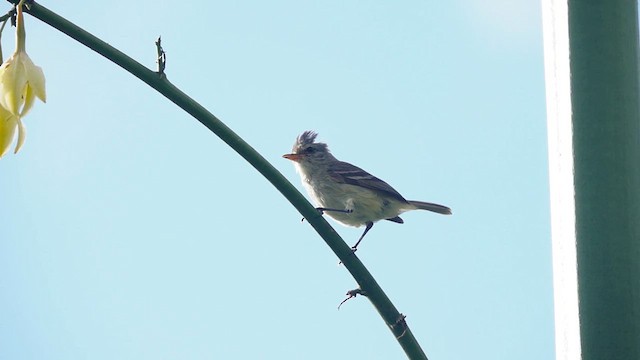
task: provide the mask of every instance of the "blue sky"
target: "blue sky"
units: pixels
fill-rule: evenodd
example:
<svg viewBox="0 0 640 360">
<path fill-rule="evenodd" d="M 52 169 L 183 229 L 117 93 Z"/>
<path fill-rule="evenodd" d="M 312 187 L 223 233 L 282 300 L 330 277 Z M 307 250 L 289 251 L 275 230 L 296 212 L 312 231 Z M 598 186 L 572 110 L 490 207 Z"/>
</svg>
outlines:
<svg viewBox="0 0 640 360">
<path fill-rule="evenodd" d="M 156 37 L 162 35 L 169 79 L 223 120 L 303 191 L 293 166 L 280 155 L 289 152 L 296 136 L 304 130 L 316 130 L 339 159 L 352 162 L 390 183 L 407 198 L 450 205 L 455 215 L 446 217 L 424 212 L 406 213 L 405 224 L 378 223 L 362 242 L 358 255 L 402 313 L 430 359 L 551 359 L 554 353 L 552 287 L 541 22 L 539 2 L 506 0 L 430 2 L 298 1 L 172 2 L 142 0 L 135 2 L 41 2 L 49 8 L 154 69 Z M 38 103 L 25 120 L 28 132 L 25 145 L 17 155 L 7 154 L 0 162 L 0 359 L 396 359 L 405 355 L 370 303 L 361 296 L 336 309 L 355 282 L 315 232 L 272 186 L 206 128 L 121 69 L 26 14 L 27 51 L 47 77 L 47 104 Z M 350 245 L 356 241 L 362 230 L 331 223 Z M 2 40 L 5 55 L 13 49 L 13 36 L 7 31 Z"/>
</svg>

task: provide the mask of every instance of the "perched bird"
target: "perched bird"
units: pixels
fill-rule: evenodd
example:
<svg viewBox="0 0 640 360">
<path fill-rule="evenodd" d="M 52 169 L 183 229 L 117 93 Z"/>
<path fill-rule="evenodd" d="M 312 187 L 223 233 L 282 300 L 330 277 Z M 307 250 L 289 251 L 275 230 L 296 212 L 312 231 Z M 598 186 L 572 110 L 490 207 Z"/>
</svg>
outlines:
<svg viewBox="0 0 640 360">
<path fill-rule="evenodd" d="M 445 206 L 427 202 L 407 200 L 386 182 L 349 163 L 340 161 L 333 156 L 325 143 L 316 142 L 317 133 L 310 131 L 306 131 L 297 137 L 291 153 L 282 156 L 287 159 L 292 160 L 310 197 L 316 202 L 319 211 L 325 212 L 331 217 L 344 225 L 358 227 L 365 225 L 365 230 L 353 247 L 354 251 L 375 222 L 382 220 L 387 220 L 398 223 L 404 223 L 398 215 L 407 211 L 420 209 L 448 215 L 452 213 L 450 208 Z"/>
</svg>

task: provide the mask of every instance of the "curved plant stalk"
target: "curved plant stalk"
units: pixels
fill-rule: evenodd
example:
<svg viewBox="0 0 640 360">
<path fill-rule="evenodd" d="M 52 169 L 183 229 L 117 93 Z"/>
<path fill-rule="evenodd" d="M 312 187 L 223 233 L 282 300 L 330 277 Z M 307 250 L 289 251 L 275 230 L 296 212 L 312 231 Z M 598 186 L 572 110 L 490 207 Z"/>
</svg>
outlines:
<svg viewBox="0 0 640 360">
<path fill-rule="evenodd" d="M 153 88 L 198 120 L 232 148 L 274 185 L 313 227 L 338 257 L 359 285 L 359 289 L 350 291 L 348 295 L 353 296 L 359 294 L 367 296 L 392 332 L 407 355 L 411 359 L 428 359 L 405 322 L 404 315 L 400 314 L 369 272 L 351 249 L 322 216 L 285 177 L 254 149 L 211 113 L 168 81 L 164 73 L 150 70 L 115 48 L 37 3 L 30 3 L 26 12 L 79 42 L 115 63 Z M 157 42 L 159 53 L 161 48 Z"/>
</svg>

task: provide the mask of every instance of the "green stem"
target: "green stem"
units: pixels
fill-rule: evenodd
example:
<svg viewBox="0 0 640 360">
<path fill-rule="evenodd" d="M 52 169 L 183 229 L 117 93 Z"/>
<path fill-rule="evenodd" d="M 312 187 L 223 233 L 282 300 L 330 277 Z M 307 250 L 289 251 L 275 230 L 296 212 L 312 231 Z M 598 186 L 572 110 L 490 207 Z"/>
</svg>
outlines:
<svg viewBox="0 0 640 360">
<path fill-rule="evenodd" d="M 314 228 L 343 263 L 385 321 L 410 359 L 428 359 L 398 311 L 359 259 L 352 252 L 350 248 L 327 222 L 305 198 L 285 177 L 254 149 L 211 113 L 168 81 L 166 77 L 145 67 L 120 51 L 37 3 L 33 3 L 26 12 L 64 33 L 110 60 L 143 81 L 190 114 L 224 141 L 273 184 Z"/>
<path fill-rule="evenodd" d="M 26 52 L 25 44 L 26 36 L 24 25 L 23 13 L 22 8 L 23 8 L 24 0 L 21 0 L 16 7 L 16 52 Z"/>
<path fill-rule="evenodd" d="M 640 214 L 640 164 L 640 103 L 638 25 L 638 1 L 619 0 L 595 1 L 569 0 L 568 7 L 570 89 L 557 88 L 569 92 L 571 101 L 569 116 L 558 121 L 570 122 L 571 132 L 564 138 L 557 140 L 573 145 L 573 153 L 565 154 L 573 158 L 573 195 L 571 200 L 575 202 L 575 239 L 563 247 L 575 246 L 576 256 L 579 321 L 581 346 L 581 359 L 640 359 Z"/>
</svg>

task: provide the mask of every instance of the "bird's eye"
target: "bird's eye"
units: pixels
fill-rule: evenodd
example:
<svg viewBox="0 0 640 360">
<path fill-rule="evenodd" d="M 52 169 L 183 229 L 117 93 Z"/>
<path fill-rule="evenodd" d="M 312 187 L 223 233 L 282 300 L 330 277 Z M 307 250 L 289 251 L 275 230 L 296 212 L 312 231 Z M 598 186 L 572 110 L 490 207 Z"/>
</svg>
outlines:
<svg viewBox="0 0 640 360">
<path fill-rule="evenodd" d="M 305 152 L 310 153 L 311 153 L 315 152 L 315 148 L 310 146 L 306 148 L 305 151 Z"/>
</svg>

